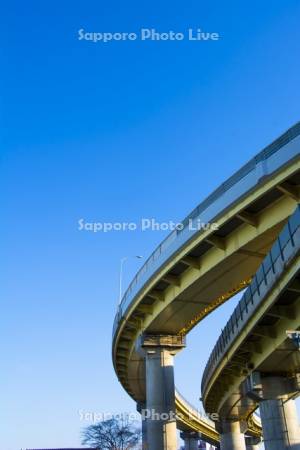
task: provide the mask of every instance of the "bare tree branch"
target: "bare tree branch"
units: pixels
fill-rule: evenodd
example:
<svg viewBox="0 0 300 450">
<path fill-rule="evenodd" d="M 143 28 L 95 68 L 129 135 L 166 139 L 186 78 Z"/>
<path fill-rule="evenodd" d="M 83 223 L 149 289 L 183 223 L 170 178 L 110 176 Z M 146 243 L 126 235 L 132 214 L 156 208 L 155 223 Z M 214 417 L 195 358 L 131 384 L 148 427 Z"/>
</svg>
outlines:
<svg viewBox="0 0 300 450">
<path fill-rule="evenodd" d="M 114 417 L 108 420 L 104 421 L 89 426 L 82 432 L 82 445 L 88 445 L 98 450 L 134 450 L 140 448 L 141 436 L 141 432 L 129 422 L 128 417 L 125 417 L 120 420 Z"/>
</svg>

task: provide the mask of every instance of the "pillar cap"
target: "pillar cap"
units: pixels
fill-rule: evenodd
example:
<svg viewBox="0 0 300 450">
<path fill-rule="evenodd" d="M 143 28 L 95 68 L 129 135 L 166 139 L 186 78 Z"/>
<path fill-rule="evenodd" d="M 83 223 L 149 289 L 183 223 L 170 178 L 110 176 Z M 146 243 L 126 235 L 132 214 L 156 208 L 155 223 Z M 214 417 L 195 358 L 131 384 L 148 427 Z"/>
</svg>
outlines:
<svg viewBox="0 0 300 450">
<path fill-rule="evenodd" d="M 247 436 L 245 437 L 246 445 L 259 445 L 261 443 L 262 439 L 259 437 L 249 436 Z"/>
<path fill-rule="evenodd" d="M 179 335 L 156 335 L 145 334 L 141 335 L 141 347 L 143 348 L 160 347 L 172 349 L 180 349 L 186 346 L 186 341 L 185 336 Z"/>
</svg>

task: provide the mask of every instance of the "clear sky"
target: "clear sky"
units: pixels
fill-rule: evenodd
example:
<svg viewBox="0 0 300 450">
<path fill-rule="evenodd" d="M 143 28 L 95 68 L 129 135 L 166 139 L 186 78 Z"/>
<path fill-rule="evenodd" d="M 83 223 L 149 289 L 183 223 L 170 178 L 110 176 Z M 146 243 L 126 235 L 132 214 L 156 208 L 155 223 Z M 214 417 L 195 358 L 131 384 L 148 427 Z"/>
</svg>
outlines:
<svg viewBox="0 0 300 450">
<path fill-rule="evenodd" d="M 1 171 L 0 184 L 2 217 L 0 223 L 1 248 L 0 389 L 1 393 L 0 450 L 79 446 L 82 425 L 78 411 L 131 411 L 136 407 L 118 383 L 111 364 L 111 331 L 118 293 L 118 274 L 120 257 L 139 253 L 146 257 L 165 236 L 165 232 L 133 232 L 91 233 L 78 230 L 78 221 L 139 221 L 142 217 L 160 220 L 180 220 L 215 188 L 245 162 L 299 119 L 300 99 L 299 83 L 300 1 L 172 1 L 37 1 L 12 1 L 2 3 L 1 32 L 0 118 L 1 122 Z M 234 300 L 190 334 L 187 348 L 176 359 L 176 378 L 179 389 L 196 405 L 200 394 L 201 372 L 212 347 L 233 306 Z M 77 40 L 80 28 L 94 32 L 138 32 L 141 28 L 185 32 L 189 27 L 220 33 L 221 40 L 208 42 L 180 41 L 132 41 L 103 43 Z M 128 283 L 139 266 L 140 261 L 128 260 L 125 266 L 124 285 Z"/>
</svg>

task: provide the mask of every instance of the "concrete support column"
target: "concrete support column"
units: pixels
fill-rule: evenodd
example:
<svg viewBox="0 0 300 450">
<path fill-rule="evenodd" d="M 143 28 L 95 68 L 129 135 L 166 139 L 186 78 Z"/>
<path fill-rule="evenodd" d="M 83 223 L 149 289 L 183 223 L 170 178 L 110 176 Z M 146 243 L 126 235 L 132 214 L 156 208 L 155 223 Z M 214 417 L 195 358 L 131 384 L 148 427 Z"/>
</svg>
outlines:
<svg viewBox="0 0 300 450">
<path fill-rule="evenodd" d="M 177 450 L 177 438 L 176 421 L 175 398 L 174 371 L 173 359 L 175 354 L 185 346 L 184 339 L 182 336 L 160 336 L 142 335 L 140 345 L 145 357 L 146 373 L 146 399 L 148 419 L 147 420 L 147 442 L 149 450 Z"/>
<path fill-rule="evenodd" d="M 220 446 L 221 450 L 246 450 L 246 447 L 244 434 L 241 429 L 241 424 L 239 421 L 227 420 L 221 420 L 220 441 Z"/>
<path fill-rule="evenodd" d="M 261 443 L 261 439 L 259 438 L 250 437 L 246 437 L 245 439 L 246 443 L 246 450 L 259 450 L 259 444 Z"/>
<path fill-rule="evenodd" d="M 182 440 L 183 438 L 184 444 L 184 449 L 187 450 L 198 450 L 198 445 L 200 437 L 199 433 L 195 432 L 183 432 L 179 434 Z"/>
<path fill-rule="evenodd" d="M 142 436 L 142 448 L 143 450 L 147 450 L 148 449 L 147 436 L 147 420 L 146 407 L 146 403 L 138 403 L 137 406 L 137 410 L 141 415 L 142 422 L 141 426 Z"/>
<path fill-rule="evenodd" d="M 289 383 L 290 381 L 283 377 L 270 376 L 262 378 L 262 387 L 263 399 L 260 404 L 260 412 L 262 424 L 265 450 L 300 450 L 300 430 L 295 402 L 294 400 L 288 400 Z"/>
</svg>

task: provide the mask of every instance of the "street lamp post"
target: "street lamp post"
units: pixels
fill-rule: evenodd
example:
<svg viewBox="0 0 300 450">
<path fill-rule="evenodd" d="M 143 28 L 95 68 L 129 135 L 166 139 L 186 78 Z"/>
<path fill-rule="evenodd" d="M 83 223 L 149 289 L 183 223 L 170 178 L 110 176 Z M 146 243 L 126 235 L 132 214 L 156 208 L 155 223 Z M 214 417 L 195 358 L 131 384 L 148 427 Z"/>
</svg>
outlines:
<svg viewBox="0 0 300 450">
<path fill-rule="evenodd" d="M 119 294 L 118 307 L 120 306 L 122 298 L 122 286 L 123 270 L 124 262 L 130 258 L 142 259 L 143 257 L 139 255 L 135 255 L 133 256 L 126 256 L 122 258 L 121 257 L 120 263 L 119 282 Z"/>
</svg>

